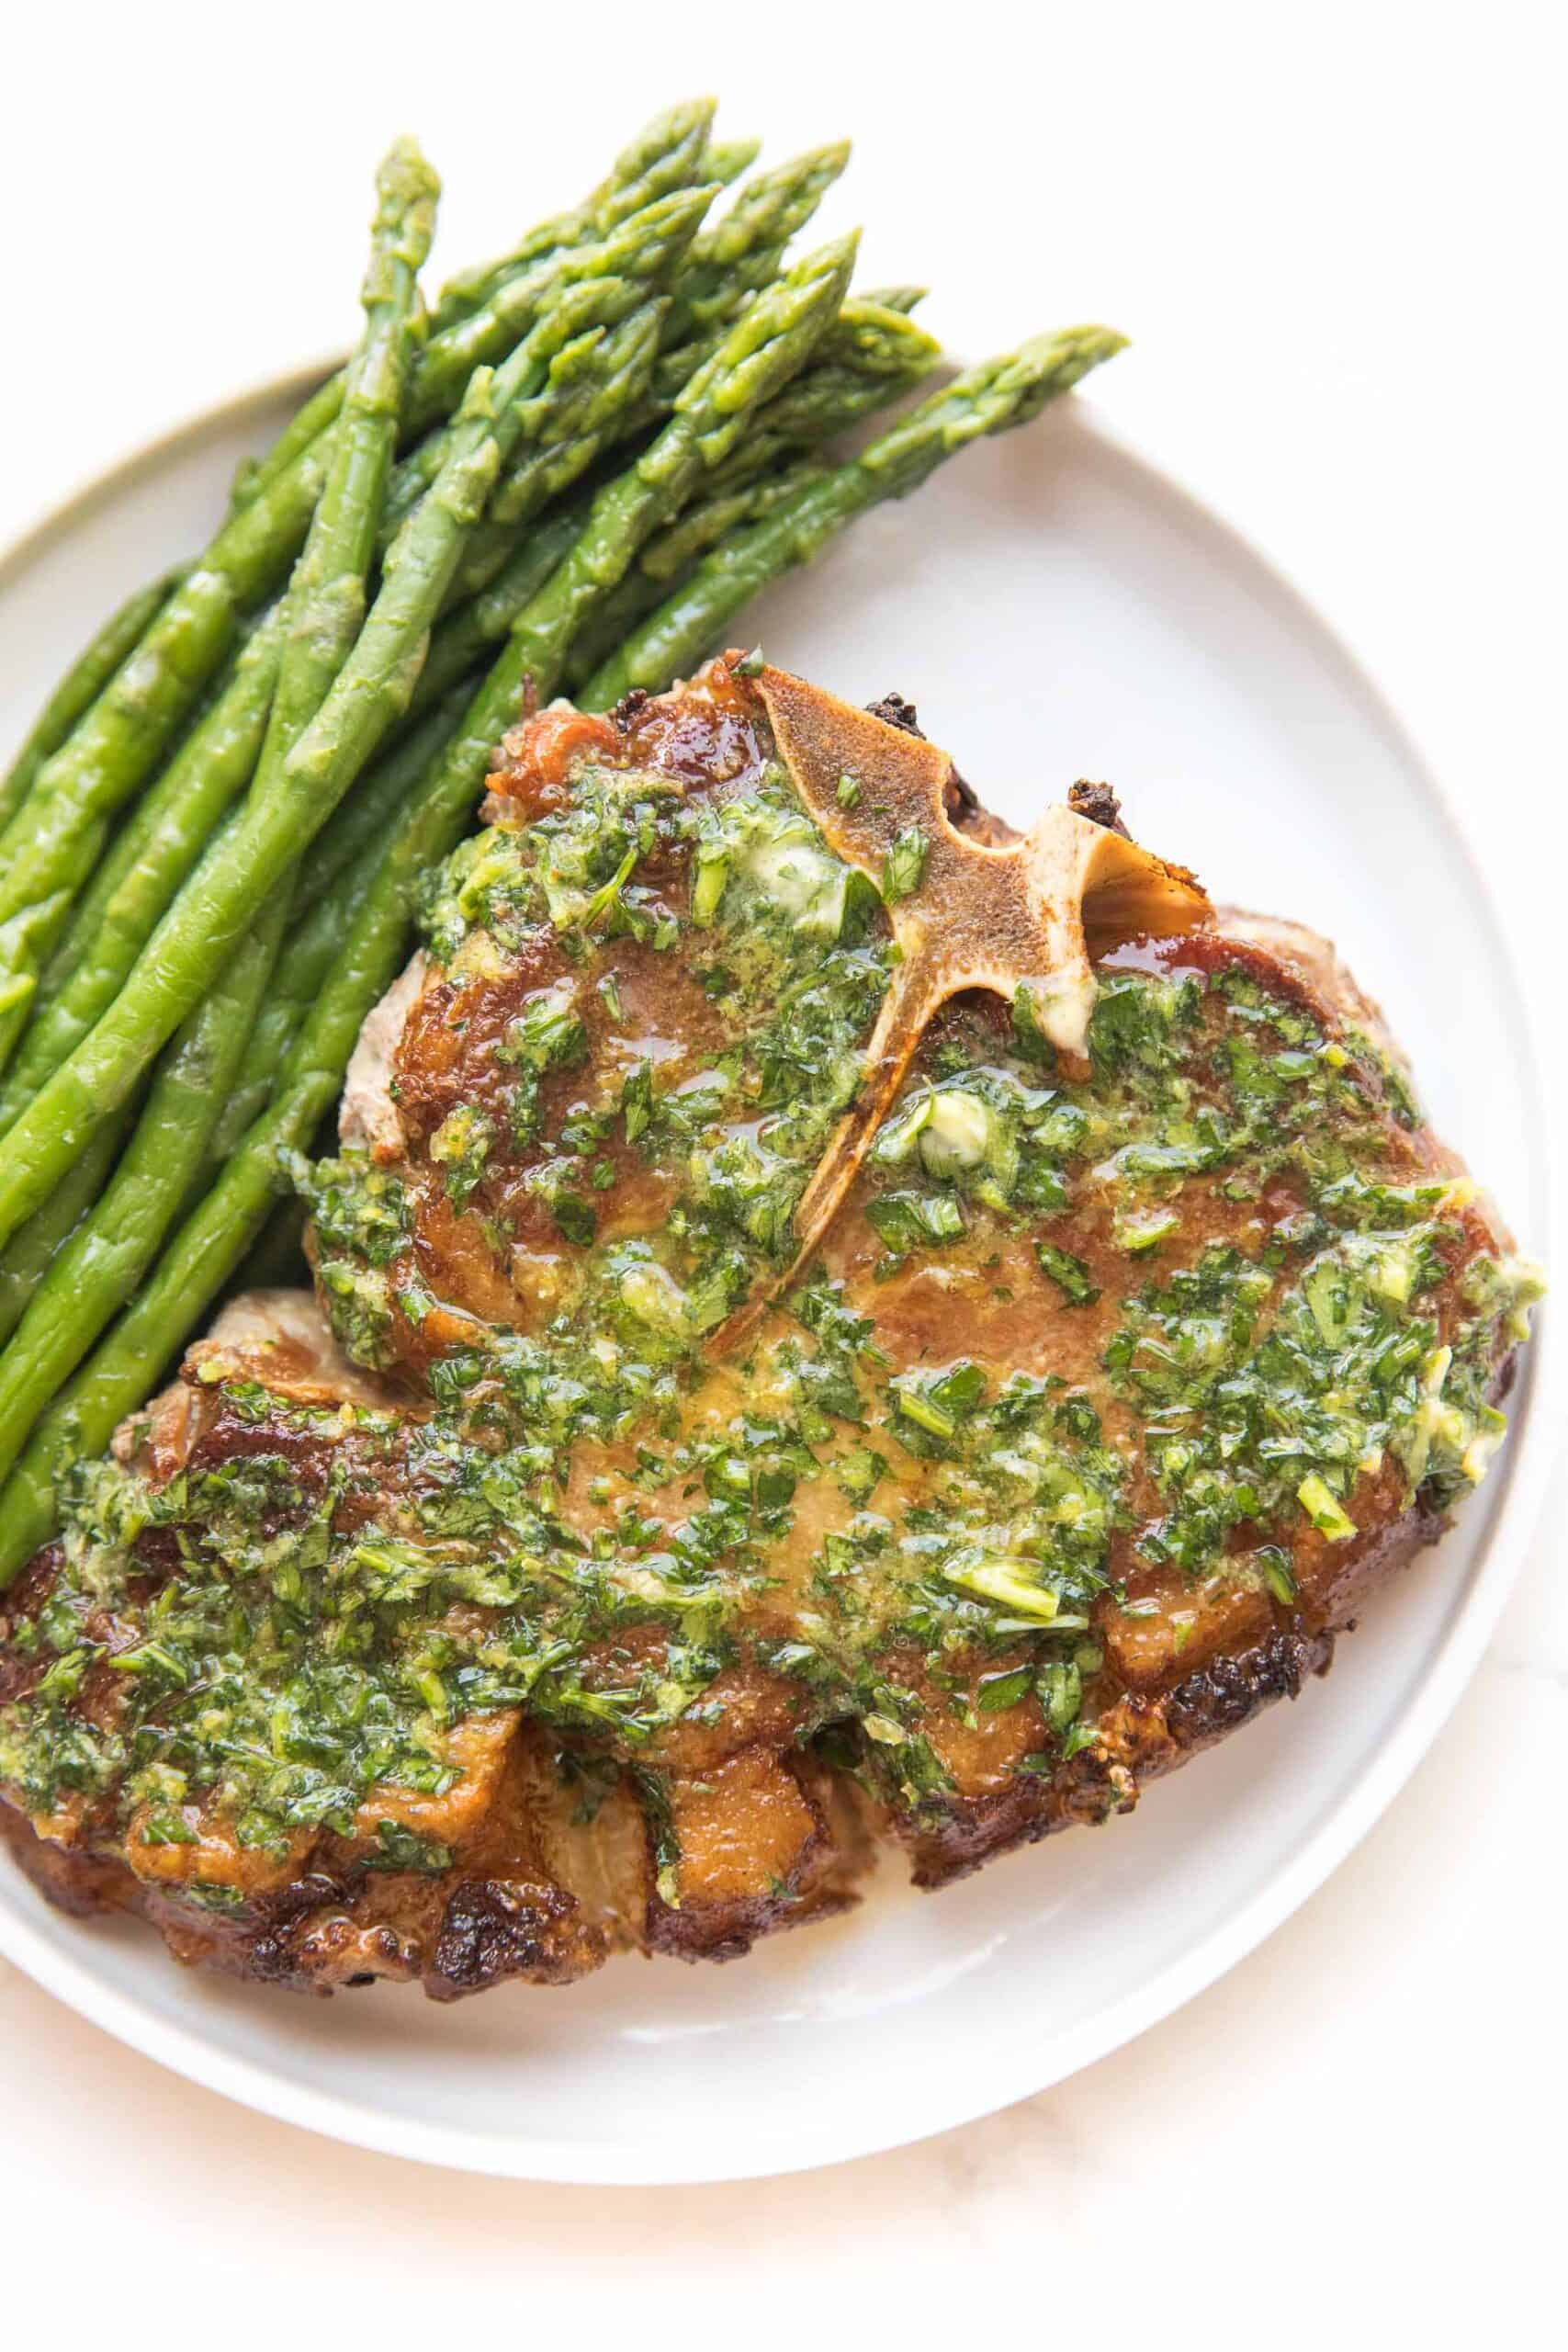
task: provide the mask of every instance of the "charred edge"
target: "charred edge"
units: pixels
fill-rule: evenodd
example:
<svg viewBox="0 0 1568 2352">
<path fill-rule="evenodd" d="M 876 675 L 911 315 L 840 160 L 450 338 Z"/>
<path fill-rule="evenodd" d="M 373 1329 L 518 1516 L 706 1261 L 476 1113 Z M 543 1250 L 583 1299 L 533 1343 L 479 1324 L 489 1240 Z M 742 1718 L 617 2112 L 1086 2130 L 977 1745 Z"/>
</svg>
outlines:
<svg viewBox="0 0 1568 2352">
<path fill-rule="evenodd" d="M 1119 797 L 1114 789 L 1105 782 L 1079 779 L 1069 787 L 1066 803 L 1073 811 L 1091 822 L 1125 839 L 1132 838 L 1122 817 Z"/>
<path fill-rule="evenodd" d="M 973 786 L 963 777 L 955 765 L 951 765 L 946 789 L 947 813 L 952 823 L 964 828 L 976 820 L 991 821 Z M 866 706 L 867 714 L 886 724 L 924 741 L 924 732 L 919 724 L 916 705 L 894 690 Z"/>
<path fill-rule="evenodd" d="M 570 1982 L 604 1955 L 579 1915 L 576 1900 L 559 1886 L 530 1881 L 476 1879 L 461 1882 L 446 1903 L 425 1988 L 433 1998 L 449 2001 L 485 1990 L 507 1978 L 524 1978 L 536 1985 Z"/>
<path fill-rule="evenodd" d="M 1184 1679 L 1162 1698 L 1124 1697 L 1102 1723 L 1100 1739 L 1051 1776 L 1019 1776 L 1004 1789 L 976 1799 L 952 1799 L 933 1819 L 907 1820 L 894 1825 L 911 1851 L 913 1883 L 929 1891 L 968 1874 L 998 1855 L 1075 1825 L 1095 1825 L 1134 1805 L 1143 1785 L 1233 1733 L 1278 1699 L 1297 1697 L 1308 1674 L 1325 1672 L 1332 1657 L 1334 1634 L 1281 1632 L 1237 1657 L 1218 1658 Z"/>
</svg>

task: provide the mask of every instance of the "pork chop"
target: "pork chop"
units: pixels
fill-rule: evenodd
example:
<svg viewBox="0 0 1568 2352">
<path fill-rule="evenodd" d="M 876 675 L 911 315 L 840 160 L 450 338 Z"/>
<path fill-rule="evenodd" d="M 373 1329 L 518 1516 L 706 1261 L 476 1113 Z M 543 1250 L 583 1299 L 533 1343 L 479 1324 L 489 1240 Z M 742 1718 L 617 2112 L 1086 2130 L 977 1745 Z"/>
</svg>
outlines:
<svg viewBox="0 0 1568 2352">
<path fill-rule="evenodd" d="M 179 1955 L 318 1990 L 390 1974 L 446 1998 L 505 1978 L 563 1983 L 625 1946 L 717 1959 L 850 1900 L 875 1834 L 899 1840 L 929 1888 L 1059 1826 L 1126 1811 L 1144 1784 L 1319 1673 L 1370 1588 L 1432 1539 L 1487 1467 L 1534 1280 L 1492 1209 L 1424 1121 L 1380 1015 L 1315 934 L 1212 908 L 1190 876 L 1134 849 L 1104 787 L 1082 790 L 1023 844 L 985 814 L 899 705 L 870 717 L 730 655 L 671 695 L 597 718 L 558 705 L 509 737 L 477 832 L 431 880 L 420 956 L 368 1024 L 345 1091 L 341 1157 L 305 1170 L 319 1306 L 286 1294 L 246 1302 L 190 1353 L 177 1385 L 77 1480 L 62 1541 L 39 1555 L 0 1617 L 0 1815 L 21 1861 L 59 1901 L 143 1911 Z"/>
</svg>

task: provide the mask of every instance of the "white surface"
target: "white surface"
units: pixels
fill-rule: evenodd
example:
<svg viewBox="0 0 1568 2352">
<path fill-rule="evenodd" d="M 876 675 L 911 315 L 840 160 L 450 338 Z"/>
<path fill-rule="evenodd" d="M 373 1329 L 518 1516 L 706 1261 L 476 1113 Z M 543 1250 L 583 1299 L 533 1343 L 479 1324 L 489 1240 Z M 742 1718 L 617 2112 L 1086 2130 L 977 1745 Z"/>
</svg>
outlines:
<svg viewBox="0 0 1568 2352">
<path fill-rule="evenodd" d="M 796 7 L 788 25 L 663 7 L 655 38 L 594 13 L 596 123 L 574 58 L 543 55 L 513 13 L 430 12 L 269 9 L 265 28 L 225 39 L 216 12 L 62 13 L 10 39 L 2 128 L 18 206 L 7 290 L 38 362 L 5 371 L 0 537 L 149 431 L 344 332 L 367 167 L 388 129 L 414 122 L 452 181 L 447 252 L 460 257 L 583 177 L 582 161 L 698 64 L 778 152 L 850 125 L 861 159 L 829 226 L 864 207 L 870 274 L 930 276 L 932 322 L 958 347 L 981 348 L 1039 321 L 1098 311 L 1132 329 L 1139 345 L 1103 378 L 1102 406 L 1247 526 L 1318 599 L 1395 698 L 1444 775 L 1482 807 L 1523 950 L 1543 975 L 1559 923 L 1562 501 L 1558 138 L 1543 9 L 1126 7 L 1031 17 L 1035 53 L 998 50 L 997 25 L 917 29 Z M 7 2051 L 26 2052 L 0 2086 L 0 2169 L 10 2244 L 62 2275 L 90 2225 L 96 2273 L 133 2301 L 154 2223 L 161 2277 L 197 2290 L 280 2247 L 289 2304 L 318 2330 L 383 2310 L 412 2324 L 450 2310 L 456 2267 L 465 2296 L 526 2284 L 529 2324 L 588 2308 L 600 2324 L 798 2324 L 821 2288 L 873 2283 L 877 2321 L 914 2301 L 944 2336 L 975 2254 L 1045 2256 L 991 2278 L 1054 2326 L 1103 2324 L 1130 2256 L 1168 2338 L 1220 2314 L 1287 2338 L 1349 2278 L 1359 2323 L 1532 2319 L 1554 2273 L 1550 2143 L 1530 2144 L 1565 2086 L 1555 1980 L 1564 1917 L 1555 1796 L 1568 1647 L 1551 1519 L 1489 1662 L 1437 1752 L 1369 1844 L 1265 1951 L 1177 2019 L 1059 2092 L 921 2151 L 776 2187 L 605 2197 L 446 2181 L 248 2120 L 118 2051 L 13 1976 L 4 1982 Z M 742 2312 L 717 2302 L 745 2275 Z"/>
</svg>

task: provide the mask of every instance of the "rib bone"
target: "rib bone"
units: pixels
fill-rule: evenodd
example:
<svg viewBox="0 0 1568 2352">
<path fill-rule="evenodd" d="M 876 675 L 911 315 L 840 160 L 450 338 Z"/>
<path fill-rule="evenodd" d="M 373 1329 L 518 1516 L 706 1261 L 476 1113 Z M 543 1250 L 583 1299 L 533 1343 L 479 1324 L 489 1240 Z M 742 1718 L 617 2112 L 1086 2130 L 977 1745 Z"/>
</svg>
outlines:
<svg viewBox="0 0 1568 2352">
<path fill-rule="evenodd" d="M 768 667 L 758 681 L 780 752 L 807 808 L 836 854 L 878 881 L 896 835 L 917 826 L 929 843 L 920 889 L 887 910 L 900 957 L 867 1047 L 862 1086 L 809 1182 L 796 1211 L 797 1253 L 781 1288 L 813 1254 L 902 1081 L 926 1025 L 946 1000 L 967 989 L 988 989 L 1010 1001 L 1021 983 L 1029 985 L 1043 1031 L 1062 1055 L 1081 1060 L 1096 992 L 1090 957 L 1138 933 L 1167 935 L 1204 927 L 1213 921 L 1212 904 L 1194 876 L 1061 804 L 1047 808 L 1031 831 L 1005 846 L 988 846 L 956 831 L 946 813 L 952 759 L 936 745 L 848 705 L 789 673 Z M 718 1334 L 720 1347 L 735 1344 L 766 1302 L 759 1299 L 741 1310 Z M 860 787 L 848 808 L 839 797 L 846 775 Z"/>
</svg>

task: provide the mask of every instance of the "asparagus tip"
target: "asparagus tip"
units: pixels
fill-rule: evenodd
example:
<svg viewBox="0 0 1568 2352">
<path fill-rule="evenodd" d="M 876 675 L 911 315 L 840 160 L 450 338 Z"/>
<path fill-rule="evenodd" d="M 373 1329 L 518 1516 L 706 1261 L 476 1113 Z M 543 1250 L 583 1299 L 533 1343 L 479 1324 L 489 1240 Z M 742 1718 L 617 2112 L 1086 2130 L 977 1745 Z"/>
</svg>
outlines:
<svg viewBox="0 0 1568 2352">
<path fill-rule="evenodd" d="M 378 168 L 376 183 L 379 207 L 383 215 L 434 208 L 441 193 L 441 181 L 415 139 L 406 133 L 394 141 Z"/>
<path fill-rule="evenodd" d="M 728 186 L 741 176 L 755 162 L 761 150 L 762 142 L 760 138 L 749 137 L 731 141 L 710 142 L 702 161 L 710 176 Z"/>
</svg>

